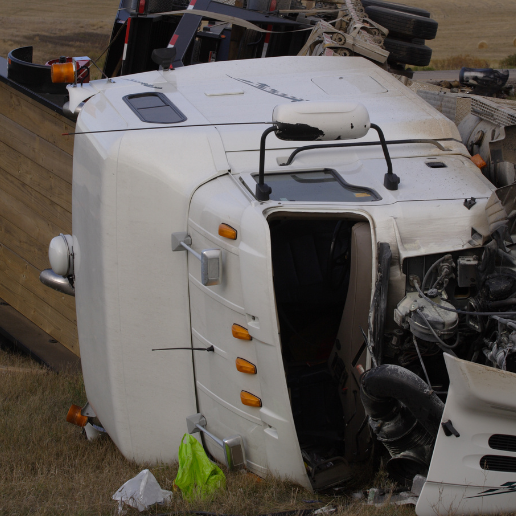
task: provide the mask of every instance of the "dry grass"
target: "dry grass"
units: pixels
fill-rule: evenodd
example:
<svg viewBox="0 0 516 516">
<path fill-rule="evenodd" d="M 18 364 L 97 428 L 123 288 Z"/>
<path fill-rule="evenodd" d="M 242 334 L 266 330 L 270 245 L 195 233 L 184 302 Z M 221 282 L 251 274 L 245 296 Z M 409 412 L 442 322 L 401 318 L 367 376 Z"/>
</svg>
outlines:
<svg viewBox="0 0 516 516">
<path fill-rule="evenodd" d="M 508 56 L 500 62 L 500 66 L 503 68 L 516 68 L 516 54 L 511 54 L 513 55 Z"/>
<path fill-rule="evenodd" d="M 0 514 L 13 515 L 111 515 L 117 513 L 117 503 L 110 498 L 123 483 L 134 476 L 146 466 L 126 460 L 107 436 L 93 442 L 87 441 L 79 428 L 66 423 L 65 417 L 70 404 L 83 404 L 86 400 L 82 378 L 79 374 L 57 374 L 46 370 L 29 359 L 0 351 L 0 401 Z M 147 513 L 206 511 L 224 514 L 254 515 L 287 510 L 307 509 L 332 504 L 338 508 L 338 514 L 367 516 L 379 514 L 376 508 L 351 503 L 349 498 L 316 495 L 287 480 L 282 481 L 276 478 L 260 479 L 253 474 L 227 473 L 227 489 L 210 500 L 188 504 L 178 492 L 168 506 L 154 507 Z M 172 490 L 177 470 L 177 464 L 149 467 L 163 489 Z M 380 512 L 381 516 L 398 515 L 414 516 L 413 508 L 387 507 Z M 378 487 L 389 487 L 384 478 L 378 477 L 375 483 Z M 37 374 L 5 370 L 11 368 L 44 372 Z M 306 500 L 320 500 L 318 504 L 307 503 Z M 129 509 L 129 514 L 140 514 L 134 509 Z"/>
<path fill-rule="evenodd" d="M 430 64 L 430 67 L 436 70 L 458 70 L 463 67 L 478 68 L 486 68 L 490 67 L 490 63 L 487 60 L 469 55 L 461 55 L 463 54 L 440 59 L 433 59 Z"/>
<path fill-rule="evenodd" d="M 436 39 L 426 42 L 433 50 L 433 58 L 439 60 L 459 54 L 469 55 L 490 62 L 492 66 L 497 66 L 497 62 L 509 55 L 514 53 L 513 41 L 516 37 L 516 2 L 512 0 L 406 0 L 398 0 L 402 3 L 426 9 L 431 12 L 432 18 L 439 22 L 439 26 Z M 486 48 L 479 49 L 478 45 L 482 40 L 487 44 Z"/>
<path fill-rule="evenodd" d="M 41 64 L 60 55 L 75 56 L 88 55 L 95 59 L 108 43 L 119 2 L 118 0 L 91 0 L 85 3 L 60 0 L 45 0 L 45 2 L 36 2 L 25 0 L 19 0 L 15 2 L 3 2 L 0 17 L 0 22 L 2 29 L 0 36 L 0 56 L 6 57 L 9 51 L 20 46 L 34 46 L 34 62 Z"/>
</svg>

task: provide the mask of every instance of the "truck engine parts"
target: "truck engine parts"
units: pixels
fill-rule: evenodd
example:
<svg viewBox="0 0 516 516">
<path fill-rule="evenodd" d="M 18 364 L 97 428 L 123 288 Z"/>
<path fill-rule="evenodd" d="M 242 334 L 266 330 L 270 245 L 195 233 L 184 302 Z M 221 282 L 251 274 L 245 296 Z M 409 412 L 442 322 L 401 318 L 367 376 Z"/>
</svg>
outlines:
<svg viewBox="0 0 516 516">
<path fill-rule="evenodd" d="M 433 447 L 444 407 L 444 403 L 419 376 L 400 366 L 389 364 L 385 364 L 369 370 L 361 378 L 361 399 L 369 419 L 370 427 L 377 438 L 387 449 L 391 456 L 386 466 L 390 475 L 399 482 L 410 485 L 415 475 L 426 475 L 430 464 Z"/>
</svg>

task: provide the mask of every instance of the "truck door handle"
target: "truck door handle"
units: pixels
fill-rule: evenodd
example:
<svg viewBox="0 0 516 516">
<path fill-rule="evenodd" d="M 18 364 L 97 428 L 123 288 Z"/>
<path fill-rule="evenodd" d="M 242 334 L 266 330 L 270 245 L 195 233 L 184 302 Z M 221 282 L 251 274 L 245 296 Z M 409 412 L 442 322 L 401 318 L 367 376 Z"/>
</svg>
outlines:
<svg viewBox="0 0 516 516">
<path fill-rule="evenodd" d="M 185 232 L 172 233 L 172 251 L 188 251 L 201 261 L 201 281 L 203 285 L 208 286 L 218 285 L 220 283 L 222 276 L 222 253 L 220 249 L 204 249 L 199 253 L 192 249 L 192 237 Z"/>
<path fill-rule="evenodd" d="M 227 466 L 229 470 L 233 470 L 246 466 L 245 450 L 242 438 L 240 435 L 234 435 L 228 438 L 219 439 L 205 428 L 207 423 L 205 418 L 202 414 L 198 413 L 186 418 L 187 424 L 187 429 L 189 434 L 201 432 L 208 436 L 213 441 L 223 450 L 224 458 Z"/>
</svg>

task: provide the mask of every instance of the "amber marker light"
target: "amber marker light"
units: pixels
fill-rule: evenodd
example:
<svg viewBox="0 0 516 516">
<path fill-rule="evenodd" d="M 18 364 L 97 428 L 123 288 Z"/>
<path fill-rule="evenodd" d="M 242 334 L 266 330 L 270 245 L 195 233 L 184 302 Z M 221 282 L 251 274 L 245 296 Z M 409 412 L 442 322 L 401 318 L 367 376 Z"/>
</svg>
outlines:
<svg viewBox="0 0 516 516">
<path fill-rule="evenodd" d="M 238 371 L 243 373 L 250 374 L 257 374 L 257 369 L 255 365 L 246 360 L 241 358 L 237 358 L 236 361 L 236 367 Z"/>
<path fill-rule="evenodd" d="M 76 82 L 76 67 L 74 62 L 68 62 L 64 63 L 55 63 L 51 65 L 51 77 L 52 83 L 66 83 L 70 84 Z"/>
<path fill-rule="evenodd" d="M 75 405 L 71 405 L 71 406 L 66 417 L 66 421 L 72 424 L 74 424 L 80 427 L 84 427 L 88 421 L 88 417 L 81 414 L 82 407 Z"/>
<path fill-rule="evenodd" d="M 232 327 L 232 333 L 233 337 L 238 339 L 243 340 L 251 341 L 252 339 L 251 335 L 250 335 L 248 330 L 241 326 L 237 324 L 233 324 Z"/>
<path fill-rule="evenodd" d="M 233 228 L 227 224 L 223 223 L 221 223 L 218 229 L 218 233 L 219 235 L 232 240 L 236 240 L 237 236 L 237 231 Z"/>
<path fill-rule="evenodd" d="M 240 398 L 241 396 L 241 402 L 245 405 L 255 407 L 261 407 L 262 405 L 261 399 L 254 395 L 246 391 L 241 391 Z"/>
<path fill-rule="evenodd" d="M 480 169 L 486 166 L 486 163 L 480 155 L 481 154 L 476 154 L 470 158 L 473 163 Z"/>
</svg>

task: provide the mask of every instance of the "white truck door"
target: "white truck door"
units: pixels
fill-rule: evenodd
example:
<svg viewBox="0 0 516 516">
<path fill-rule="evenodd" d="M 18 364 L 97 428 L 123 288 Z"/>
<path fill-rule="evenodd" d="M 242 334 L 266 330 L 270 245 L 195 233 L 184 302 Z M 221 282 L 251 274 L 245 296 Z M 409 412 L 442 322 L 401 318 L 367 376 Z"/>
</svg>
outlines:
<svg viewBox="0 0 516 516">
<path fill-rule="evenodd" d="M 271 268 L 269 228 L 259 205 L 250 205 L 248 199 L 236 188 L 232 179 L 226 176 L 207 183 L 197 190 L 192 200 L 188 228 L 194 250 L 198 252 L 209 247 L 222 250 L 223 270 L 220 285 L 204 286 L 201 281 L 199 259 L 188 253 L 192 340 L 193 348 L 206 348 L 213 345 L 214 352 L 194 351 L 194 364 L 199 412 L 206 418 L 206 429 L 220 439 L 237 434 L 243 437 L 247 466 L 250 470 L 262 475 L 269 471 L 288 475 L 295 480 L 309 487 L 292 418 L 282 361 L 275 312 Z M 205 445 L 213 456 L 224 463 L 222 448 L 205 435 Z M 222 222 L 237 230 L 237 240 L 221 237 L 217 231 Z M 237 359 L 242 359 L 255 368 L 255 374 L 237 370 Z M 232 331 L 233 324 L 248 334 L 251 340 L 235 338 Z M 253 396 L 259 401 L 258 406 L 245 405 L 242 400 Z"/>
</svg>

